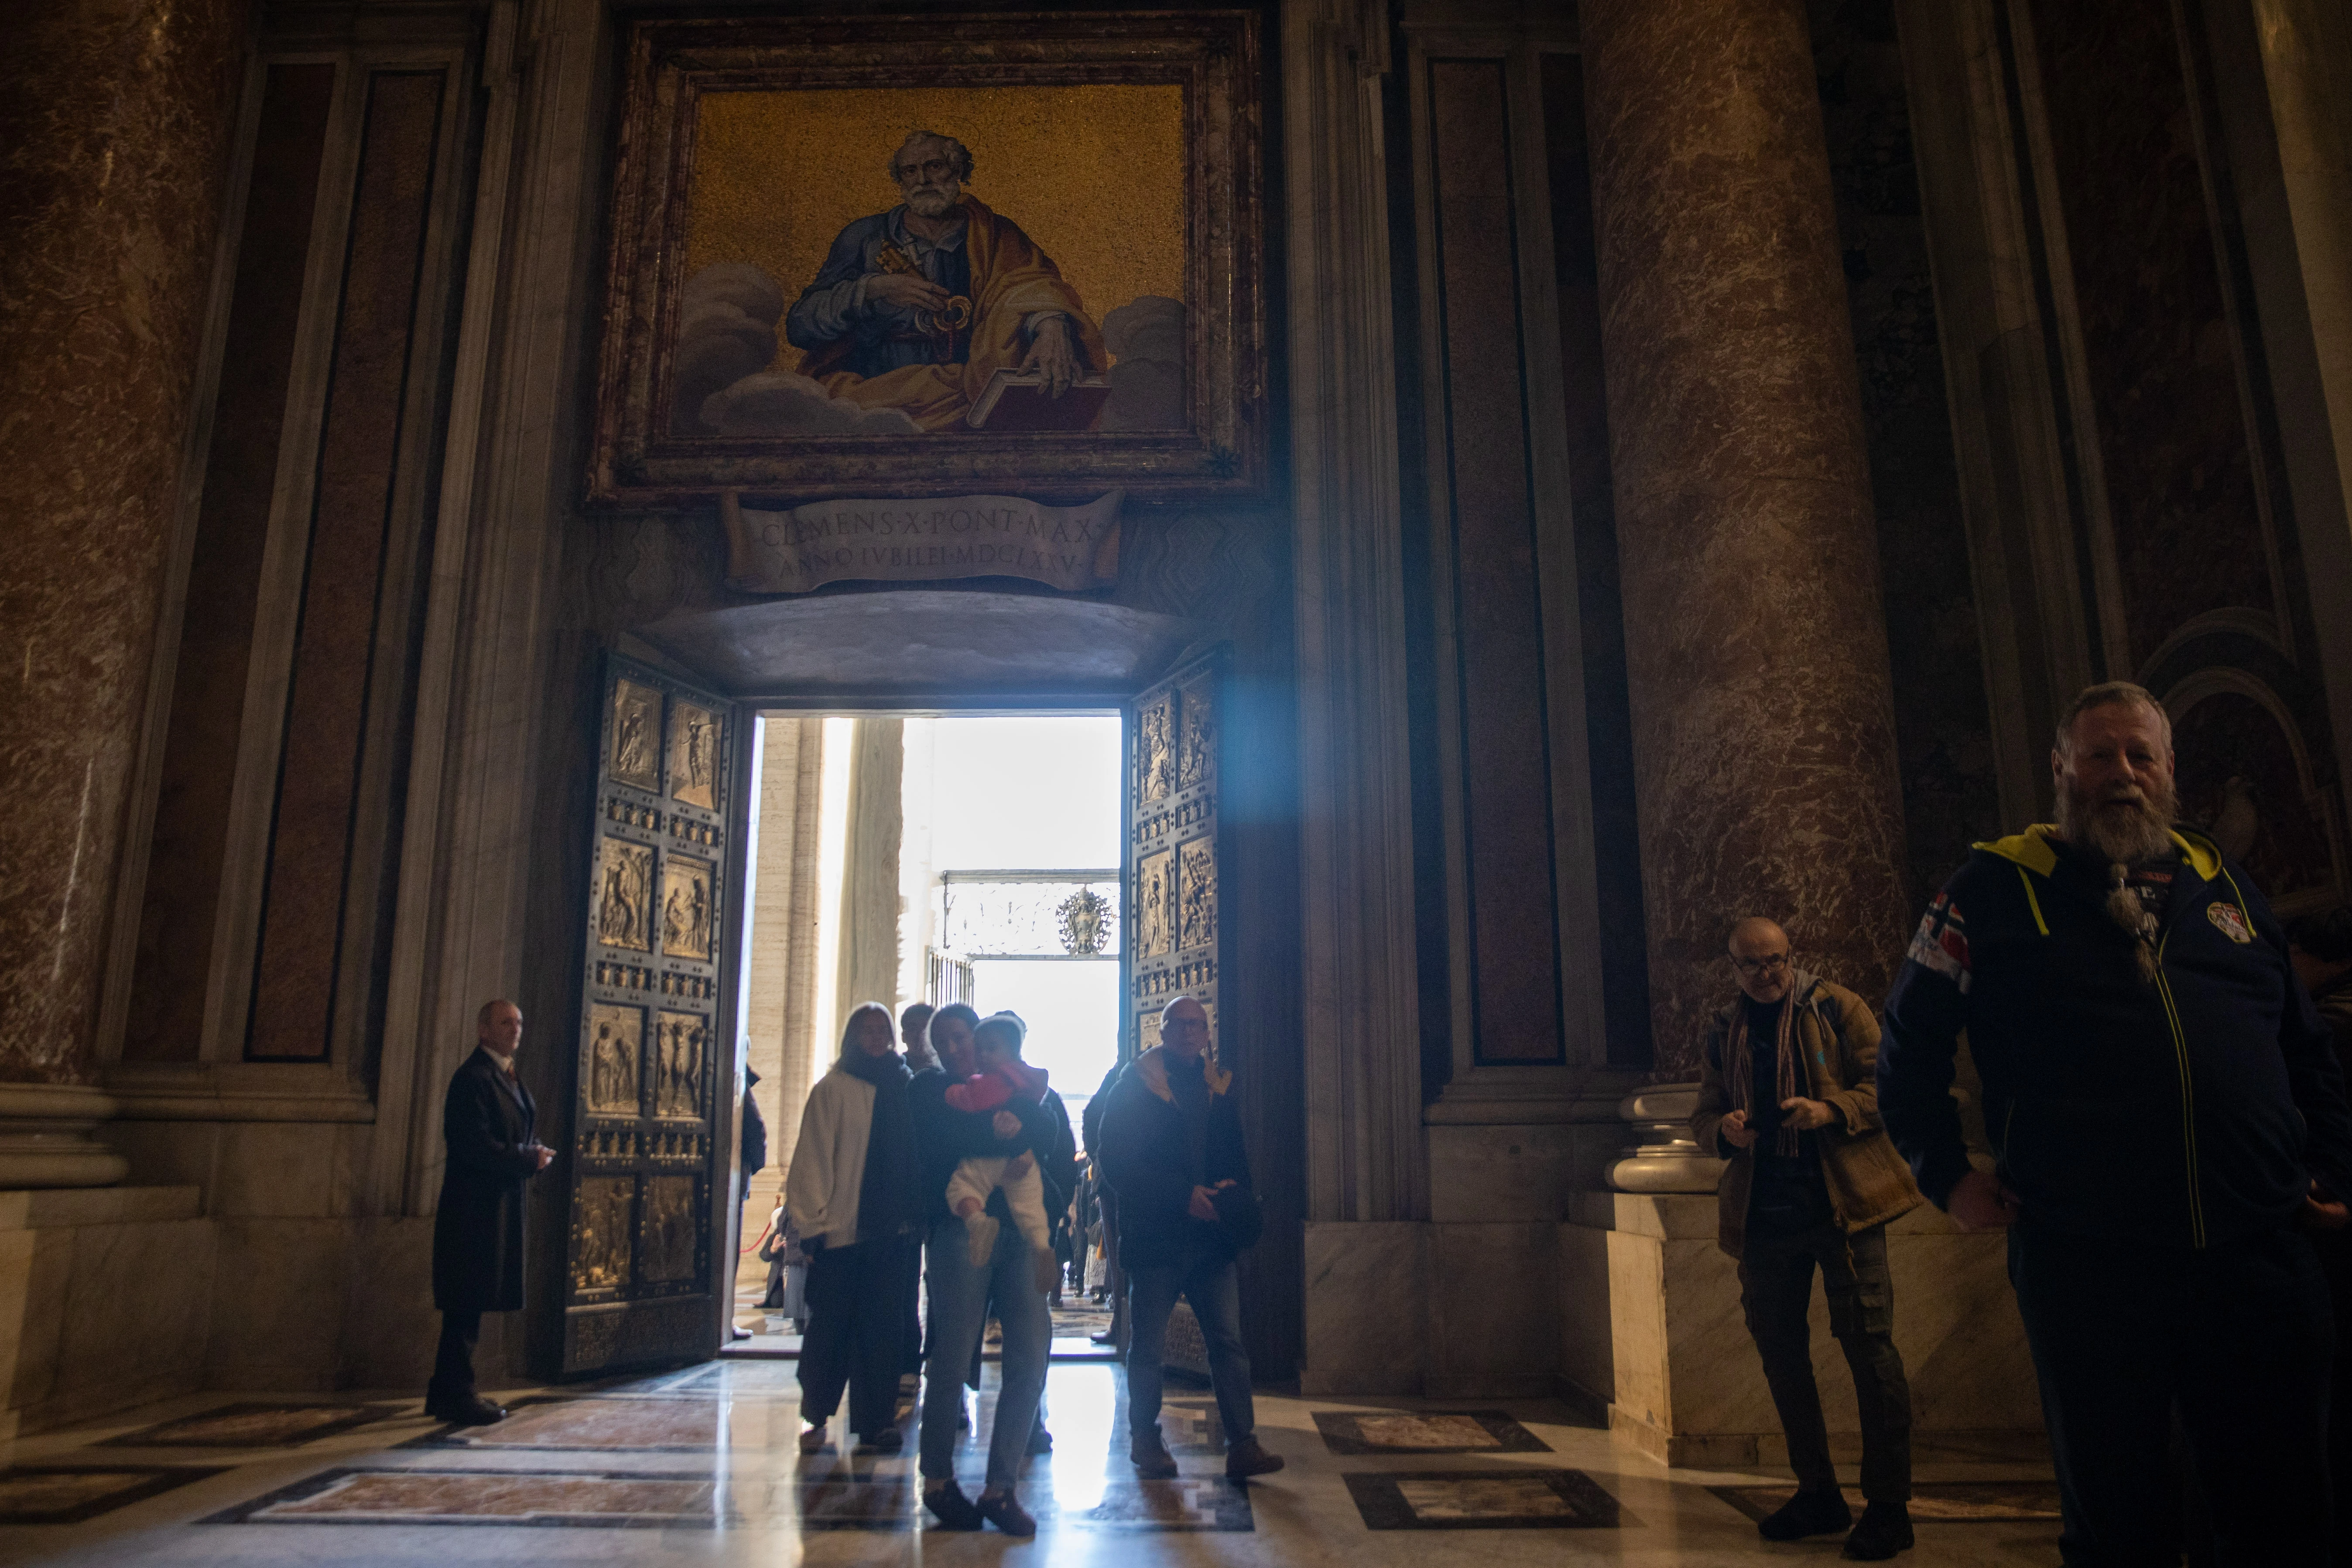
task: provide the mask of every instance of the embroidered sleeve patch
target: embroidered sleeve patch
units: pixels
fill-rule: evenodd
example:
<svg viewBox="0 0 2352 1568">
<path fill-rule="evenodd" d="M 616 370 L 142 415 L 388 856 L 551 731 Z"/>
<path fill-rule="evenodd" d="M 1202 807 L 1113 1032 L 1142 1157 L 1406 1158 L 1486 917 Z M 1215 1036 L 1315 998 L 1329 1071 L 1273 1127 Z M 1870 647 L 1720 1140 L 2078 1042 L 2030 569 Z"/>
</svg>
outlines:
<svg viewBox="0 0 2352 1568">
<path fill-rule="evenodd" d="M 2241 910 L 2234 904 L 2218 901 L 2209 905 L 2206 911 L 2209 921 L 2233 942 L 2242 944 L 2252 942 L 2252 934 Z"/>
<path fill-rule="evenodd" d="M 1952 982 L 1964 995 L 1969 991 L 1971 978 L 1970 958 L 1962 913 L 1947 894 L 1939 893 L 1924 916 L 1906 954 L 1910 960 Z"/>
</svg>

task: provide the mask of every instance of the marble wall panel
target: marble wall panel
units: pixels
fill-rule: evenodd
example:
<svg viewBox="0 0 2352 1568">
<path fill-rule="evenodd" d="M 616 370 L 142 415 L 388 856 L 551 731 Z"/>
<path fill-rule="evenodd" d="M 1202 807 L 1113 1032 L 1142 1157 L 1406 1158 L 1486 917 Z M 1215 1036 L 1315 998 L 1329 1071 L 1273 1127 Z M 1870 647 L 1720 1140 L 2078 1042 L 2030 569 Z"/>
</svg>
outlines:
<svg viewBox="0 0 2352 1568">
<path fill-rule="evenodd" d="M 2220 608 L 2274 609 L 2270 563 L 2232 339 L 2172 8 L 2129 0 L 2033 0 L 2029 4 L 2054 170 L 2099 447 L 2130 660 L 2139 668 L 2187 619 Z"/>
<path fill-rule="evenodd" d="M 1428 1127 L 1432 1219 L 1438 1222 L 1555 1221 L 1563 1216 L 1579 1173 L 1583 1129 L 1561 1125 L 1435 1125 Z M 1622 1134 L 1622 1124 L 1613 1125 L 1612 1134 Z"/>
<path fill-rule="evenodd" d="M 1433 1397 L 1549 1394 L 1558 1363 L 1560 1299 L 1554 1259 L 1554 1224 L 1531 1222 L 1509 1224 L 1437 1224 L 1431 1226 L 1431 1270 L 1429 1279 L 1430 1359 L 1425 1392 Z"/>
<path fill-rule="evenodd" d="M 1549 1062 L 1563 1058 L 1552 845 L 1551 766 L 1545 720 L 1544 641 L 1517 313 L 1501 306 L 1518 298 L 1503 62 L 1492 59 L 1430 61 L 1429 92 L 1439 244 L 1455 618 L 1458 733 L 1445 742 L 1460 748 L 1475 1053 L 1480 1063 Z"/>
<path fill-rule="evenodd" d="M 209 1213 L 225 1217 L 322 1217 L 343 1212 L 348 1195 L 341 1148 L 344 1127 L 330 1124 L 247 1122 L 223 1125 L 215 1184 L 207 1193 Z"/>
<path fill-rule="evenodd" d="M 199 1050 L 236 752 L 242 723 L 263 553 L 276 486 L 297 328 L 336 67 L 321 63 L 276 63 L 267 68 L 230 305 L 227 337 L 186 590 L 189 606 L 181 629 L 123 1052 L 126 1060 L 194 1060 Z"/>
<path fill-rule="evenodd" d="M 208 1219 L 184 1219 L 58 1226 L 13 1233 L 29 1238 L 17 1363 L 9 1397 L 25 1434 L 36 1432 L 201 1387 L 215 1268 L 213 1228 Z"/>
<path fill-rule="evenodd" d="M 366 1217 L 352 1221 L 348 1285 L 342 1306 L 340 1384 L 365 1388 L 421 1388 L 431 1373 L 439 1321 L 431 1296 L 431 1252 L 434 1221 L 429 1217 Z M 478 1366 L 486 1372 L 499 1363 L 493 1357 L 478 1354 Z"/>
<path fill-rule="evenodd" d="M 138 1185 L 194 1186 L 209 1194 L 215 1186 L 222 1135 L 227 1123 L 212 1122 L 117 1121 L 103 1127 L 103 1140 L 129 1162 L 128 1183 Z"/>
<path fill-rule="evenodd" d="M 1585 107 L 1584 61 L 1578 54 L 1546 52 L 1541 58 L 1548 178 L 1568 442 L 1569 481 L 1590 769 L 1594 880 L 1600 916 L 1600 948 L 1595 963 L 1602 993 L 1609 1063 L 1646 1068 L 1652 1057 L 1648 972 L 1638 845 L 1638 822 L 1615 505 L 1612 477 L 1590 152 Z"/>
<path fill-rule="evenodd" d="M 444 75 L 438 71 L 382 71 L 373 75 L 320 455 L 317 491 L 287 716 L 289 742 L 281 763 L 247 1056 L 250 1059 L 313 1059 L 325 1057 L 335 1011 L 348 881 L 364 858 L 385 849 L 353 840 L 388 534 L 405 521 L 393 516 L 392 502 L 436 140 L 442 118 Z"/>
<path fill-rule="evenodd" d="M 1585 1225 L 1563 1224 L 1555 1226 L 1554 1245 L 1559 1320 L 1558 1372 L 1570 1394 L 1592 1413 L 1601 1414 L 1615 1396 L 1614 1349 L 1611 1316 L 1609 1232 Z"/>
<path fill-rule="evenodd" d="M 341 1311 L 348 1296 L 348 1270 L 355 1239 L 350 1221 L 331 1218 L 230 1217 L 217 1220 L 218 1267 L 212 1308 L 212 1331 L 202 1369 L 207 1386 L 262 1391 L 329 1389 L 336 1386 L 341 1348 L 337 1336 L 324 1330 Z"/>
<path fill-rule="evenodd" d="M 0 460 L 13 479 L 8 551 L 0 559 L 0 621 L 11 637 L 9 700 L 0 704 L 0 753 L 8 757 L 11 807 L 0 827 L 0 1077 L 21 1081 L 88 1082 L 94 1078 L 100 969 L 112 915 L 107 895 L 124 839 L 126 797 L 145 705 L 167 550 L 180 514 L 184 450 L 251 10 L 242 0 L 137 1 L 111 5 L 37 6 L 22 12 L 0 57 L 0 207 L 12 215 L 12 234 L 0 259 L 0 362 L 12 369 L 0 405 Z"/>
<path fill-rule="evenodd" d="M 1430 1360 L 1428 1290 L 1431 1263 L 1431 1226 L 1414 1222 L 1313 1222 L 1305 1226 L 1305 1345 L 1298 1370 L 1301 1388 L 1312 1394 L 1417 1393 L 1423 1388 Z"/>
</svg>

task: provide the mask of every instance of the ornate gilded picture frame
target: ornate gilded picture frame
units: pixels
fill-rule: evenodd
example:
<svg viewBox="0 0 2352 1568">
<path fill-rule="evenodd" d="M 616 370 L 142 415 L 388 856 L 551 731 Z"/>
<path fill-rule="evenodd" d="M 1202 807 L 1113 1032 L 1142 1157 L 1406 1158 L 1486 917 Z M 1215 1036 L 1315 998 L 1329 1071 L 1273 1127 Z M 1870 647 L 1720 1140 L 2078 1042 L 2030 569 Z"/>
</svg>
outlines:
<svg viewBox="0 0 2352 1568">
<path fill-rule="evenodd" d="M 629 28 L 589 499 L 651 510 L 702 506 L 729 489 L 791 499 L 1005 493 L 1064 501 L 1118 489 L 1148 500 L 1247 497 L 1265 483 L 1267 430 L 1257 19 L 1250 11 L 639 20 Z"/>
</svg>

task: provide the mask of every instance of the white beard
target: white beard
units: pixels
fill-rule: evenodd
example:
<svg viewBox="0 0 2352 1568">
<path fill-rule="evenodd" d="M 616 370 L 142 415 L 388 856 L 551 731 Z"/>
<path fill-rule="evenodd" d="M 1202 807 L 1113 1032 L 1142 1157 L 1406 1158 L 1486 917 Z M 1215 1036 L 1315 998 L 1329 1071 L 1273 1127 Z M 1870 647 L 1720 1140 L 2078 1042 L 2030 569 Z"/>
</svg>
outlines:
<svg viewBox="0 0 2352 1568">
<path fill-rule="evenodd" d="M 2063 790 L 2059 803 L 2061 833 L 2070 841 L 2091 849 L 2108 861 L 2128 866 L 2161 855 L 2170 845 L 2170 826 L 2178 801 L 2168 780 L 2152 792 L 2142 792 L 2139 801 L 2087 801 L 2070 788 Z"/>
</svg>

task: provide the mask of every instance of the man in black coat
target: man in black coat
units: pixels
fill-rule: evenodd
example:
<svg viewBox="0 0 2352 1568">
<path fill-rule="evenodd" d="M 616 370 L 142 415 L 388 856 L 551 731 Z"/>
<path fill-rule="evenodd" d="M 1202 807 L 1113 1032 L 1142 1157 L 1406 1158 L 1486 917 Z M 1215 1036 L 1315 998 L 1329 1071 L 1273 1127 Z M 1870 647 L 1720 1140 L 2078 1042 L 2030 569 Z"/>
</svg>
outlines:
<svg viewBox="0 0 2352 1568">
<path fill-rule="evenodd" d="M 444 1131 L 446 1159 L 435 1226 L 433 1280 L 435 1302 L 444 1321 L 425 1405 L 427 1415 L 464 1425 L 487 1425 L 503 1418 L 506 1411 L 476 1394 L 472 1363 L 483 1312 L 518 1310 L 522 1305 L 524 1184 L 552 1160 L 553 1151 L 535 1141 L 535 1103 L 515 1073 L 514 1058 L 522 1035 L 522 1015 L 513 1003 L 499 999 L 484 1005 L 478 1017 L 478 1047 L 454 1074 L 445 1100 Z"/>
<path fill-rule="evenodd" d="M 1237 1252 L 1255 1241 L 1255 1201 L 1230 1076 L 1209 1054 L 1209 1016 L 1199 1000 L 1180 995 L 1161 1014 L 1161 1044 L 1141 1054 L 1111 1088 L 1102 1116 L 1099 1156 L 1108 1184 L 1118 1194 L 1121 1257 L 1131 1291 L 1131 1336 L 1128 1357 L 1131 1457 L 1139 1479 L 1171 1479 L 1179 1472 L 1159 1430 L 1166 1329 L 1180 1294 L 1189 1302 L 1206 1342 L 1212 1381 L 1228 1445 L 1226 1474 L 1236 1479 L 1280 1469 L 1284 1462 L 1255 1437 L 1250 1366 L 1240 1335 Z"/>
</svg>

